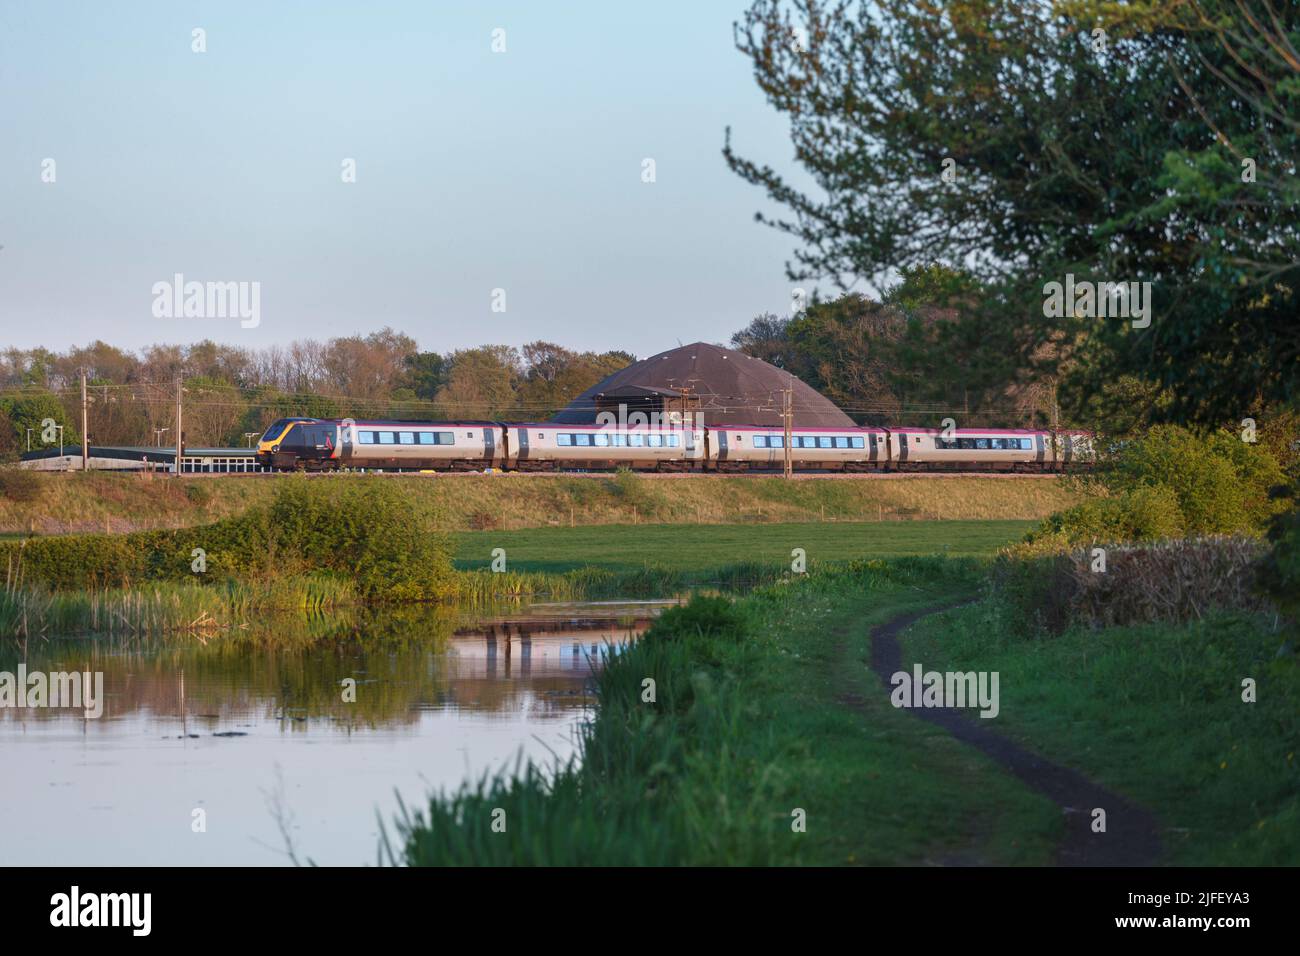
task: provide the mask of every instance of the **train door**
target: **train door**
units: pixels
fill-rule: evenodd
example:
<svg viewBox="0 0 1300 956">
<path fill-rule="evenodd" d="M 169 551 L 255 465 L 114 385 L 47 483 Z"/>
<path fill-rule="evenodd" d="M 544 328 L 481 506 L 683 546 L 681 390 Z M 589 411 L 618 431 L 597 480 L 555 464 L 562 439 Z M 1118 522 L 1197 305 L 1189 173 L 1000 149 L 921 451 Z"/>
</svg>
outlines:
<svg viewBox="0 0 1300 956">
<path fill-rule="evenodd" d="M 492 465 L 496 455 L 495 434 L 495 428 L 488 426 L 484 426 L 483 430 L 484 446 L 484 458 L 488 466 Z"/>
<path fill-rule="evenodd" d="M 355 421 L 349 418 L 341 421 L 339 427 L 339 455 L 345 464 L 351 461 L 353 450 L 353 440 Z"/>
</svg>

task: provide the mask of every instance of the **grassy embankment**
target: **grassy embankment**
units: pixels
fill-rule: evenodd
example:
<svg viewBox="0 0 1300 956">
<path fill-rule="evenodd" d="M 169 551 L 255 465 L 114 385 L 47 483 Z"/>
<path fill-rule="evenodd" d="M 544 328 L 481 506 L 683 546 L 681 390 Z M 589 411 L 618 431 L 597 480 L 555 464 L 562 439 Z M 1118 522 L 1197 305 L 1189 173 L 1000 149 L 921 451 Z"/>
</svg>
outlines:
<svg viewBox="0 0 1300 956">
<path fill-rule="evenodd" d="M 312 480 L 327 483 L 379 480 L 396 482 L 415 507 L 439 514 L 445 531 L 615 524 L 738 524 L 779 522 L 965 519 L 1036 520 L 1079 501 L 1079 494 L 1058 478 L 952 477 L 907 476 L 898 478 L 800 479 L 700 476 L 654 478 L 624 473 L 598 476 L 492 475 L 331 476 Z M 33 474 L 0 497 L 0 534 L 111 533 L 201 525 L 269 505 L 280 488 L 295 480 L 293 476 L 153 478 L 94 473 Z"/>
<path fill-rule="evenodd" d="M 386 851 L 390 859 L 408 864 L 557 863 L 613 864 L 1050 863 L 1063 827 L 1060 811 L 1013 776 L 906 710 L 895 710 L 868 665 L 871 627 L 898 614 L 976 594 L 987 584 L 986 565 L 966 558 L 904 558 L 831 567 L 758 590 L 732 604 L 713 598 L 668 614 L 598 677 L 599 712 L 582 740 L 582 761 L 548 777 L 527 766 L 433 800 L 400 819 Z M 1300 730 L 1300 676 L 1293 656 L 1273 661 L 1279 639 L 1270 619 L 1226 612 L 1190 624 L 1082 629 L 1047 638 L 1008 618 L 996 599 L 924 620 L 906 635 L 904 658 L 938 670 L 998 670 L 1002 712 L 991 724 L 1049 759 L 1068 764 L 1152 811 L 1161 823 L 1166 863 L 1280 864 L 1300 859 L 1300 787 L 1294 753 Z M 1240 678 L 1259 679 L 1260 703 L 1242 704 Z M 806 811 L 806 834 L 791 830 L 796 809 Z M 505 810 L 506 833 L 492 829 L 496 809 Z M 645 701 L 645 677 L 654 679 L 655 701 Z"/>
<path fill-rule="evenodd" d="M 412 864 L 711 864 L 960 862 L 1041 863 L 1049 861 L 1060 820 L 1053 807 L 981 756 L 891 705 L 867 667 L 869 625 L 978 587 L 979 571 L 970 560 L 902 559 L 895 563 L 861 562 L 763 588 L 736 603 L 704 598 L 666 615 L 599 677 L 600 716 L 584 733 L 581 764 L 569 765 L 548 782 L 534 767 L 497 777 L 412 811 L 390 837 L 389 858 Z M 505 810 L 505 833 L 493 832 L 494 810 Z M 653 703 L 644 700 L 646 677 L 655 680 Z M 805 814 L 805 832 L 797 832 L 798 810 Z"/>
</svg>

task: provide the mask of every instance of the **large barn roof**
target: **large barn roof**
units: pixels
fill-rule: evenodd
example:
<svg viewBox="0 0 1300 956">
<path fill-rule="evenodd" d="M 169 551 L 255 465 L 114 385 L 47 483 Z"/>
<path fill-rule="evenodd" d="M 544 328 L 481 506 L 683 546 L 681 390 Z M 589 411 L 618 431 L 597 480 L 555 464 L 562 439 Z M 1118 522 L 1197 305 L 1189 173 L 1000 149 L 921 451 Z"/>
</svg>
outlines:
<svg viewBox="0 0 1300 956">
<path fill-rule="evenodd" d="M 763 361 L 734 350 L 699 342 L 650 356 L 616 372 L 583 393 L 554 417 L 557 423 L 578 424 L 594 422 L 600 402 L 616 404 L 622 396 L 687 392 L 698 400 L 705 424 L 755 424 L 781 427 L 782 390 L 793 384 L 794 427 L 853 427 L 853 421 L 825 397 L 795 377 Z"/>
</svg>

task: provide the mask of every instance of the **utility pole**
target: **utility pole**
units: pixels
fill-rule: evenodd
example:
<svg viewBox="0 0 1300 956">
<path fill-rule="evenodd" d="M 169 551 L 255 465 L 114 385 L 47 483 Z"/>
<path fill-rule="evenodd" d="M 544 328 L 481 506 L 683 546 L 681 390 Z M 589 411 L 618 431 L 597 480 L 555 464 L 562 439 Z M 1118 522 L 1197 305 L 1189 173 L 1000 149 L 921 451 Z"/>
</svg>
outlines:
<svg viewBox="0 0 1300 956">
<path fill-rule="evenodd" d="M 792 478 L 792 379 L 783 393 L 784 455 L 784 477 L 788 479 Z"/>
<path fill-rule="evenodd" d="M 88 404 L 86 368 L 82 366 L 80 375 L 81 397 L 82 471 L 88 470 Z"/>
<path fill-rule="evenodd" d="M 174 461 L 174 475 L 178 477 L 181 473 L 182 441 L 183 437 L 182 426 L 182 378 L 178 375 L 176 381 L 176 412 L 175 429 L 176 441 Z"/>
</svg>

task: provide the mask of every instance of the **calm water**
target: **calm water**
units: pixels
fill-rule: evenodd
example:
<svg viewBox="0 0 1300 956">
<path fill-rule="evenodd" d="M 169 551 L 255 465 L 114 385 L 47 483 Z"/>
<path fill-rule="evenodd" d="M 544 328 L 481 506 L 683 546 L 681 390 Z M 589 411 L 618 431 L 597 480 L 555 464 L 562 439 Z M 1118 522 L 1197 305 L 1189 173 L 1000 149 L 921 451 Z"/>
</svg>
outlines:
<svg viewBox="0 0 1300 956">
<path fill-rule="evenodd" d="M 297 623 L 273 636 L 249 633 L 199 644 L 107 647 L 68 641 L 0 651 L 0 670 L 13 673 L 22 659 L 30 671 L 102 671 L 106 701 L 102 717 L 90 721 L 68 710 L 0 708 L 0 818 L 8 821 L 0 847 L 0 864 L 71 865 L 207 865 L 288 863 L 286 832 L 299 856 L 325 865 L 374 863 L 379 837 L 378 814 L 390 828 L 399 792 L 408 807 L 419 807 L 431 791 L 450 788 L 529 758 L 546 763 L 573 755 L 578 725 L 590 716 L 589 677 L 609 647 L 628 641 L 647 627 L 659 604 L 541 605 L 473 620 L 451 613 L 422 611 Z M 356 680 L 356 702 L 344 702 L 344 679 Z M 205 811 L 207 832 L 194 832 L 195 809 Z"/>
</svg>

